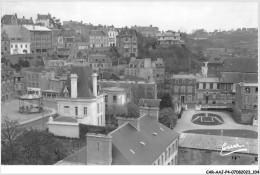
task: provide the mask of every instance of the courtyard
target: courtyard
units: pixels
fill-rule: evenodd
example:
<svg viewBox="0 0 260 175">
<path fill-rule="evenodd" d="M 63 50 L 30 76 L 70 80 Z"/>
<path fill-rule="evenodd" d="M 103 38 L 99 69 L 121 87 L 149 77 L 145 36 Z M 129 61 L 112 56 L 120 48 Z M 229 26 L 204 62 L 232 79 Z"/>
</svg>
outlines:
<svg viewBox="0 0 260 175">
<path fill-rule="evenodd" d="M 52 108 L 43 106 L 44 111 L 45 112 L 41 113 L 23 114 L 19 112 L 19 100 L 13 100 L 13 101 L 5 103 L 1 105 L 1 112 L 2 120 L 4 116 L 6 116 L 10 119 L 12 120 L 16 120 L 21 124 L 23 124 L 28 123 L 33 121 L 38 120 L 56 113 L 56 110 Z"/>
<path fill-rule="evenodd" d="M 247 130 L 258 131 L 258 126 L 246 125 L 239 124 L 235 122 L 230 114 L 226 112 L 210 111 L 203 111 L 203 113 L 209 113 L 219 115 L 224 121 L 225 122 L 220 125 L 200 125 L 192 123 L 192 117 L 196 114 L 202 113 L 202 111 L 197 111 L 194 109 L 189 109 L 185 111 L 184 111 L 181 118 L 177 120 L 177 123 L 175 127 L 174 128 L 175 131 L 181 133 L 188 130 L 205 129 L 218 129 L 222 130 L 229 129 L 234 129 Z"/>
</svg>

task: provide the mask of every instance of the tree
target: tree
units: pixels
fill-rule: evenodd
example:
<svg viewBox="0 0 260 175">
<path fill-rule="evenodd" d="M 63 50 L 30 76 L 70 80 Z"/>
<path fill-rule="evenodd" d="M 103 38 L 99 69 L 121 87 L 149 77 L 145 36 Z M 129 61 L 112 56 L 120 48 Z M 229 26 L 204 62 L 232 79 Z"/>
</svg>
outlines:
<svg viewBox="0 0 260 175">
<path fill-rule="evenodd" d="M 127 109 L 127 116 L 131 117 L 132 118 L 138 118 L 140 115 L 139 110 L 139 106 L 131 102 L 129 102 L 126 107 Z"/>
<path fill-rule="evenodd" d="M 23 132 L 23 130 L 19 128 L 19 124 L 18 121 L 9 119 L 8 116 L 4 116 L 1 123 L 1 143 L 2 164 L 13 162 L 15 158 L 18 153 L 18 150 L 15 148 L 18 146 L 17 139 Z"/>
<path fill-rule="evenodd" d="M 176 125 L 177 121 L 177 116 L 172 108 L 168 107 L 169 108 L 162 108 L 164 109 L 160 110 L 159 115 L 159 122 L 171 129 Z"/>
<path fill-rule="evenodd" d="M 27 131 L 20 128 L 18 121 L 12 120 L 6 117 L 2 120 L 1 129 L 1 135 L 2 139 L 1 150 L 1 156 L 2 164 L 9 165 L 14 165 L 12 164 L 21 165 L 29 164 L 32 165 L 51 165 L 64 158 L 68 155 L 68 151 L 64 144 L 59 140 L 52 134 L 47 131 L 41 131 L 33 130 Z"/>
<path fill-rule="evenodd" d="M 164 109 L 165 108 L 169 108 L 167 107 L 172 108 L 173 108 L 172 98 L 171 97 L 169 93 L 163 93 L 161 97 L 158 97 L 161 99 L 160 106 L 160 110 Z"/>
</svg>

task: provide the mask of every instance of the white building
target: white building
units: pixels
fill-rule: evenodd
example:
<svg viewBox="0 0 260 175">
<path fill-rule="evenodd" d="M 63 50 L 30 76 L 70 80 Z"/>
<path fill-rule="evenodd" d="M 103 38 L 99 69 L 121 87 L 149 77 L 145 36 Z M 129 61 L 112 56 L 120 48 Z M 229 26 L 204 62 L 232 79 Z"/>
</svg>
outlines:
<svg viewBox="0 0 260 175">
<path fill-rule="evenodd" d="M 11 41 L 10 44 L 10 53 L 11 55 L 16 54 L 24 54 L 31 53 L 30 50 L 30 42 L 16 41 Z"/>
<path fill-rule="evenodd" d="M 181 40 L 181 34 L 179 32 L 167 31 L 168 32 L 164 32 L 156 34 L 156 36 L 158 40 L 160 45 L 169 45 L 180 44 L 184 44 L 184 41 Z"/>
<path fill-rule="evenodd" d="M 118 35 L 118 31 L 117 31 L 114 29 L 108 31 L 109 45 L 110 47 L 115 46 L 116 46 L 116 36 Z"/>
<path fill-rule="evenodd" d="M 49 131 L 55 134 L 55 135 L 71 137 L 78 137 L 78 125 L 79 123 L 88 125 L 105 126 L 105 93 L 99 93 L 97 87 L 97 74 L 93 73 L 92 75 L 90 67 L 79 65 L 73 65 L 71 69 L 71 73 L 63 87 L 61 91 L 60 96 L 57 100 L 58 111 L 59 117 L 53 120 L 52 117 L 48 123 Z"/>
</svg>

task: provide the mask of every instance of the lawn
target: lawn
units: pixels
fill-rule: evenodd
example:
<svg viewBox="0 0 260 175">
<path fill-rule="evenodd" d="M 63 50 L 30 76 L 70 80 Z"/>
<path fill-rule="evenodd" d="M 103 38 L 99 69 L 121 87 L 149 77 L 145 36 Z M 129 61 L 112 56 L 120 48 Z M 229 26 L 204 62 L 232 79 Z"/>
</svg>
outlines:
<svg viewBox="0 0 260 175">
<path fill-rule="evenodd" d="M 219 125 L 224 123 L 224 121 L 221 116 L 217 115 L 218 114 L 206 113 L 197 113 L 199 114 L 194 114 L 191 119 L 192 123 L 200 125 Z"/>
<path fill-rule="evenodd" d="M 254 131 L 249 130 L 235 129 L 224 129 L 223 132 L 223 136 L 237 137 L 244 138 L 248 138 L 257 139 L 258 137 L 258 133 Z M 216 135 L 220 135 L 221 131 L 220 129 L 195 129 L 197 130 L 192 130 L 184 131 L 184 133 L 190 133 L 203 134 Z"/>
</svg>

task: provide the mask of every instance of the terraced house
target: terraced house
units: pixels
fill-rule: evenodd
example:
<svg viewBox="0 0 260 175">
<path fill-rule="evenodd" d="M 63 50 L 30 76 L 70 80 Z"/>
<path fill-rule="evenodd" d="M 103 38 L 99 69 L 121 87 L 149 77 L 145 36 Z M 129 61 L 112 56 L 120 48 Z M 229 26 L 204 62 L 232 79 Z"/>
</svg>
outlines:
<svg viewBox="0 0 260 175">
<path fill-rule="evenodd" d="M 137 57 L 138 55 L 138 40 L 136 30 L 132 29 L 130 29 L 126 27 L 120 30 L 118 35 L 116 37 L 116 47 L 117 47 L 120 54 L 124 57 Z"/>
<path fill-rule="evenodd" d="M 170 93 L 174 101 L 177 102 L 184 104 L 189 104 L 196 103 L 196 76 L 191 74 L 175 74 L 171 76 L 170 81 Z"/>
<path fill-rule="evenodd" d="M 100 48 L 109 47 L 109 41 L 108 36 L 102 31 L 94 30 L 90 32 L 89 37 L 90 48 Z"/>
<path fill-rule="evenodd" d="M 110 70 L 112 68 L 112 64 L 111 60 L 108 56 L 100 54 L 93 54 L 88 56 L 88 62 L 91 68 L 96 71 L 99 72 L 106 70 Z"/>
</svg>

